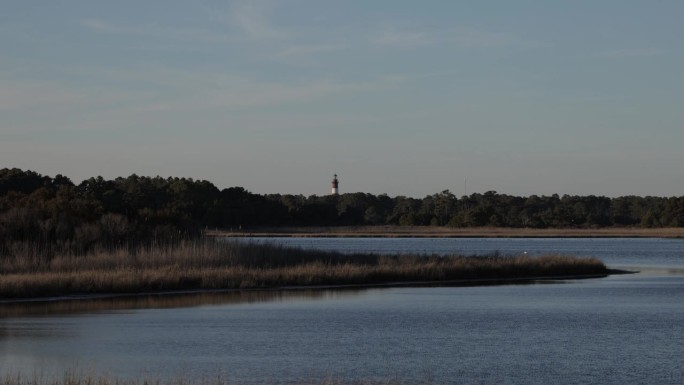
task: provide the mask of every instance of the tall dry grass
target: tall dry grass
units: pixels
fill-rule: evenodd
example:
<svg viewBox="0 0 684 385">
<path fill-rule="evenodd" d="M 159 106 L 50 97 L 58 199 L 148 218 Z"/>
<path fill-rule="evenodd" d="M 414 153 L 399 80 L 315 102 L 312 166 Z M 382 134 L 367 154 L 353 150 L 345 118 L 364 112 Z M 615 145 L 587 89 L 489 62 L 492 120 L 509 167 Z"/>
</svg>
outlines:
<svg viewBox="0 0 684 385">
<path fill-rule="evenodd" d="M 0 298 L 24 298 L 86 294 L 132 293 L 211 289 L 275 288 L 293 286 L 341 285 L 488 279 L 503 279 L 558 276 L 601 275 L 608 273 L 604 264 L 595 259 L 552 255 L 539 257 L 527 256 L 510 257 L 495 255 L 485 257 L 353 254 L 298 249 L 272 245 L 203 239 L 170 244 L 158 244 L 135 249 L 125 248 L 110 250 L 100 249 L 83 255 L 69 252 L 46 255 L 34 252 L 25 257 L 19 253 L 6 253 L 0 257 Z M 30 244 L 15 250 L 31 250 Z"/>
</svg>

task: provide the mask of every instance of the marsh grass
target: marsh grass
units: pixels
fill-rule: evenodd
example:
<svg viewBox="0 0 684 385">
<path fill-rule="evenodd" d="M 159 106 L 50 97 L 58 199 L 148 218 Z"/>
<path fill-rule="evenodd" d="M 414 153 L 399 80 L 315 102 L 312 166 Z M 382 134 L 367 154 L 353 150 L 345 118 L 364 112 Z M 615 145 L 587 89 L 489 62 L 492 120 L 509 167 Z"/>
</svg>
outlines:
<svg viewBox="0 0 684 385">
<path fill-rule="evenodd" d="M 278 288 L 296 286 L 365 285 L 405 282 L 433 282 L 467 280 L 596 275 L 605 275 L 608 269 L 597 259 L 554 255 L 542 256 L 507 256 L 495 255 L 480 257 L 450 256 L 353 254 L 292 248 L 276 245 L 204 239 L 166 244 L 154 244 L 135 248 L 99 249 L 83 254 L 66 251 L 59 253 L 42 254 L 30 245 L 17 245 L 14 252 L 7 252 L 0 256 L 0 298 L 27 298 L 70 295 L 157 292 L 188 290 L 213 290 L 259 288 Z M 27 256 L 25 250 L 32 251 Z"/>
</svg>

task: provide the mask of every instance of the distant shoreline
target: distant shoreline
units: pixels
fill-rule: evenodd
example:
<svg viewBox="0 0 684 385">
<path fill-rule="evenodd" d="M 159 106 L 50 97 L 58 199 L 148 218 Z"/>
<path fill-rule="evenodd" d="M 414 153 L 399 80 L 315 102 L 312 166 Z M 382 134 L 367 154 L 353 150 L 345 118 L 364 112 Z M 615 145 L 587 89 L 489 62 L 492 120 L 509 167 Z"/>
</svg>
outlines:
<svg viewBox="0 0 684 385">
<path fill-rule="evenodd" d="M 341 226 L 339 227 L 263 227 L 238 230 L 234 229 L 214 230 L 206 230 L 205 235 L 209 237 L 328 237 L 351 238 L 377 237 L 386 238 L 684 238 L 684 228 L 609 228 L 587 229 L 549 229 L 485 227 L 463 228 L 420 226 Z"/>
</svg>

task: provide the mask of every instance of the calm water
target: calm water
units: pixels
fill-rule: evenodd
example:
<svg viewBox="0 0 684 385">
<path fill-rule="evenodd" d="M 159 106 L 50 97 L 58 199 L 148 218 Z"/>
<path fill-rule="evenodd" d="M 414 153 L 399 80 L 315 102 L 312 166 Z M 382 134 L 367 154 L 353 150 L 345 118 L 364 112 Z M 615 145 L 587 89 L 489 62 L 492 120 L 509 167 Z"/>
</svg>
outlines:
<svg viewBox="0 0 684 385">
<path fill-rule="evenodd" d="M 612 267 L 625 267 L 629 266 L 640 267 L 684 267 L 684 240 L 674 239 L 612 238 L 494 238 L 465 238 L 461 239 L 445 238 L 420 239 L 394 238 L 357 238 L 353 239 L 337 238 L 260 238 L 241 238 L 240 241 L 278 244 L 310 249 L 333 250 L 349 252 L 400 253 L 483 255 L 497 252 L 508 255 L 518 255 L 526 252 L 535 255 L 552 253 L 566 255 L 595 257 L 599 258 Z"/>
<path fill-rule="evenodd" d="M 163 297 L 24 305 L 0 305 L 0 370 L 51 373 L 74 367 L 127 376 L 184 376 L 194 378 L 222 378 L 240 383 L 287 383 L 324 378 L 378 380 L 399 379 L 408 383 L 420 382 L 478 384 L 684 384 L 684 241 L 639 239 L 279 239 L 275 242 L 348 251 L 451 253 L 481 254 L 495 250 L 505 254 L 550 252 L 601 257 L 611 267 L 629 266 L 644 271 L 640 274 L 546 284 L 481 287 L 404 288 L 338 291 L 243 292 L 214 295 Z"/>
</svg>

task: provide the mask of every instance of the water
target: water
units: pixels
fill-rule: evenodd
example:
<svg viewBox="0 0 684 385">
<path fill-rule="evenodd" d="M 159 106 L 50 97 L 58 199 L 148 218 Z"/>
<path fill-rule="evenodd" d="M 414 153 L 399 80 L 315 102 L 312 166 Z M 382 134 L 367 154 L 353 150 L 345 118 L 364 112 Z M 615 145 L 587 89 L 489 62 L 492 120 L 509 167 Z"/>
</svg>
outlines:
<svg viewBox="0 0 684 385">
<path fill-rule="evenodd" d="M 346 251 L 362 250 L 443 253 L 458 251 L 476 255 L 493 250 L 509 254 L 542 252 L 599 256 L 611 266 L 630 266 L 647 273 L 546 284 L 469 287 L 403 288 L 335 291 L 239 292 L 214 295 L 114 299 L 0 307 L 0 370 L 50 373 L 73 367 L 131 377 L 152 377 L 221 378 L 239 383 L 290 383 L 329 378 L 352 380 L 400 380 L 406 383 L 521 384 L 682 384 L 684 380 L 681 358 L 684 354 L 684 241 L 644 239 L 439 239 L 277 239 L 279 243 L 300 242 L 299 246 L 331 248 Z"/>
<path fill-rule="evenodd" d="M 370 252 L 382 254 L 397 253 L 485 255 L 495 253 L 518 255 L 525 253 L 536 255 L 552 253 L 556 254 L 599 258 L 612 267 L 684 267 L 684 240 L 676 239 L 636 238 L 463 238 L 459 239 L 449 238 L 355 238 L 351 240 L 346 238 L 278 238 L 256 237 L 238 239 L 239 241 L 269 243 L 312 249 L 344 251 L 348 253 L 359 252 Z"/>
</svg>

